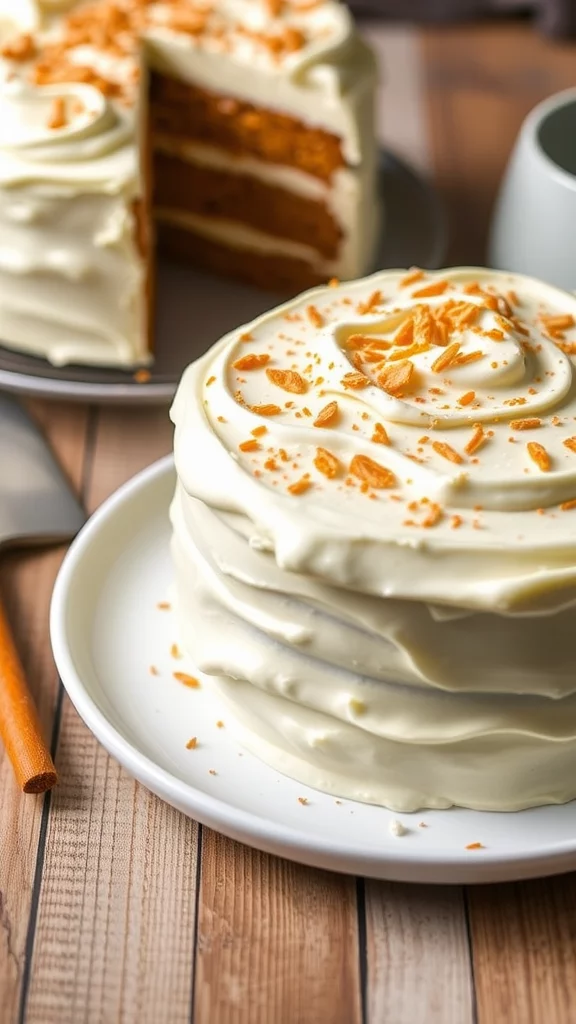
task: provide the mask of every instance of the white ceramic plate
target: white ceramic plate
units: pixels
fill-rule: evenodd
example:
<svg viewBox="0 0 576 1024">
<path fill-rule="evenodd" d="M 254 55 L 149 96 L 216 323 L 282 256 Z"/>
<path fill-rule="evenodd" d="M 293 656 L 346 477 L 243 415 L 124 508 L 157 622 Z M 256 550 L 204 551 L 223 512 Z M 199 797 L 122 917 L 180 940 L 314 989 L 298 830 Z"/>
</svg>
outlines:
<svg viewBox="0 0 576 1024">
<path fill-rule="evenodd" d="M 138 384 L 132 372 L 83 366 L 52 367 L 46 360 L 11 351 L 0 344 L 0 389 L 25 395 L 65 400 L 125 404 L 169 404 L 183 369 L 220 337 L 240 324 L 251 320 L 279 302 L 280 296 L 196 271 L 186 265 L 161 261 L 159 266 L 156 335 L 156 356 L 148 382 Z M 436 193 L 426 180 L 389 152 L 382 152 L 380 167 L 380 188 L 386 208 L 385 223 L 373 270 L 415 265 L 436 270 L 442 265 L 446 248 L 446 228 L 444 214 Z"/>
<path fill-rule="evenodd" d="M 453 883 L 508 880 L 562 872 L 576 867 L 576 803 L 512 813 L 485 813 L 458 809 L 403 814 L 328 796 L 279 775 L 240 747 L 226 727 L 226 716 L 210 693 L 210 680 L 201 676 L 201 689 L 188 689 L 173 678 L 173 671 L 186 671 L 198 677 L 193 667 L 171 657 L 170 647 L 178 641 L 173 613 L 157 607 L 169 597 L 171 576 L 168 509 L 174 485 L 173 461 L 166 458 L 129 482 L 102 506 L 74 542 L 61 570 L 54 593 L 51 617 L 52 644 L 63 683 L 82 718 L 107 750 L 150 790 L 200 822 L 260 849 L 320 867 L 393 880 Z M 390 821 L 399 819 L 408 831 L 401 838 L 390 834 Z M 199 738 L 196 749 L 185 748 L 192 736 Z M 467 844 L 481 842 L 482 849 L 466 850 Z"/>
</svg>

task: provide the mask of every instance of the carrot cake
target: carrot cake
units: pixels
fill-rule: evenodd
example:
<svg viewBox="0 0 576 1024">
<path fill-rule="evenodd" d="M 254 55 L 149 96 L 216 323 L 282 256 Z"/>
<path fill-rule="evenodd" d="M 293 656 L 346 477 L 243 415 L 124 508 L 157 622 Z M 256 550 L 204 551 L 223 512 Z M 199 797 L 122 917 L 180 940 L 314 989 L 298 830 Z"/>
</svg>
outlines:
<svg viewBox="0 0 576 1024">
<path fill-rule="evenodd" d="M 385 272 L 360 281 L 312 290 L 224 338 L 185 372 L 173 408 L 178 484 L 172 510 L 177 600 L 183 646 L 229 706 L 226 719 L 246 746 L 275 768 L 321 790 L 402 810 L 453 805 L 507 811 L 576 797 L 576 658 L 573 641 L 576 588 L 576 297 L 522 276 L 472 267 L 436 272 Z"/>
<path fill-rule="evenodd" d="M 199 267 L 288 295 L 337 276 L 351 278 L 369 269 L 377 226 L 373 113 L 376 62 L 357 34 L 346 5 L 330 0 L 5 0 L 0 11 L 0 339 L 8 346 L 50 359 L 54 364 L 77 363 L 130 366 L 151 360 L 155 241 Z"/>
</svg>

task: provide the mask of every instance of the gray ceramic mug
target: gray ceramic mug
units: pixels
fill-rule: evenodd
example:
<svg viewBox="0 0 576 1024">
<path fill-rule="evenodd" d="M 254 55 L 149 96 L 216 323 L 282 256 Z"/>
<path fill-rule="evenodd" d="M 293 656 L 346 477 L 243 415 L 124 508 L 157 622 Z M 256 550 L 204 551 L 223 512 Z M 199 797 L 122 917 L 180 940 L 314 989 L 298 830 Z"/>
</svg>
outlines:
<svg viewBox="0 0 576 1024">
<path fill-rule="evenodd" d="M 494 211 L 489 246 L 489 262 L 492 267 L 526 274 L 571 291 L 576 290 L 576 87 L 552 96 L 535 107 L 524 121 L 507 169 Z"/>
</svg>

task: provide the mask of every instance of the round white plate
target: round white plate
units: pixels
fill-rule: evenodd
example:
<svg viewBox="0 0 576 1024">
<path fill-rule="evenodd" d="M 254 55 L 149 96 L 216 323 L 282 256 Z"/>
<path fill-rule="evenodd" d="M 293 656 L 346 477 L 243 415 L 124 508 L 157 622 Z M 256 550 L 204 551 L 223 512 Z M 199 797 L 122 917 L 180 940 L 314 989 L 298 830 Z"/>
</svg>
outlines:
<svg viewBox="0 0 576 1024">
<path fill-rule="evenodd" d="M 240 324 L 251 320 L 279 302 L 282 297 L 234 282 L 196 271 L 188 266 L 161 260 L 158 270 L 156 341 L 156 356 L 148 382 L 138 384 L 132 372 L 83 366 L 52 367 L 46 360 L 11 351 L 0 344 L 0 389 L 30 396 L 65 400 L 125 404 L 168 404 L 173 397 L 180 375 L 189 362 L 203 353 L 220 337 Z M 444 214 L 438 198 L 431 185 L 403 162 L 388 152 L 382 152 L 380 167 L 380 188 L 386 208 L 385 223 L 373 270 L 417 265 L 429 269 L 437 269 L 442 265 L 446 248 L 446 230 Z"/>
<path fill-rule="evenodd" d="M 108 751 L 150 790 L 200 822 L 260 849 L 319 867 L 395 880 L 451 883 L 499 881 L 563 872 L 576 867 L 576 802 L 560 807 L 547 807 L 514 813 L 486 813 L 458 809 L 397 814 L 382 808 L 333 798 L 279 775 L 240 747 L 226 727 L 226 717 L 210 691 L 210 682 L 182 659 L 173 659 L 170 648 L 178 642 L 174 614 L 157 606 L 169 599 L 171 575 L 168 510 L 175 480 L 172 460 L 168 457 L 127 483 L 95 514 L 72 545 L 56 583 L 51 612 L 52 645 L 62 680 L 81 717 Z M 189 689 L 173 678 L 174 671 L 185 671 L 201 679 L 201 689 Z M 408 831 L 401 837 L 392 836 L 389 823 L 396 818 Z M 194 735 L 199 740 L 195 750 L 185 746 Z M 466 850 L 470 843 L 482 843 L 481 849 Z"/>
</svg>

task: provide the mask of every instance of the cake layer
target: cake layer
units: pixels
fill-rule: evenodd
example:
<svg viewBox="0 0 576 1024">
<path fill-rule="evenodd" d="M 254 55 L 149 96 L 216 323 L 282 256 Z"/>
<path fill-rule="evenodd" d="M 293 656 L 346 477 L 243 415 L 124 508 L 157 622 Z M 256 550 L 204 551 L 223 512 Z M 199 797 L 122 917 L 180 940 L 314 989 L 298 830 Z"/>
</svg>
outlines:
<svg viewBox="0 0 576 1024">
<path fill-rule="evenodd" d="M 231 246 L 228 241 L 196 233 L 175 210 L 172 216 L 165 211 L 160 211 L 157 232 L 160 249 L 175 257 L 189 261 L 200 269 L 231 277 L 280 295 L 311 287 L 325 280 L 326 275 L 316 272 L 306 259 L 283 254 L 279 251 L 260 251 L 256 249 Z"/>
<path fill-rule="evenodd" d="M 157 207 L 169 208 L 214 218 L 230 220 L 249 225 L 274 236 L 309 244 L 312 239 L 314 248 L 328 259 L 336 258 L 341 240 L 341 231 L 325 203 L 299 195 L 250 175 L 228 171 L 205 164 L 201 165 L 160 152 L 154 157 L 154 202 Z"/>
<path fill-rule="evenodd" d="M 230 705 L 234 720 L 226 719 L 228 727 L 242 726 L 240 737 L 250 749 L 280 770 L 288 772 L 305 783 L 345 797 L 379 803 L 403 811 L 457 805 L 490 810 L 510 810 L 551 802 L 563 802 L 576 796 L 576 695 L 555 701 L 545 697 L 500 693 L 451 692 L 371 678 L 364 673 L 365 661 L 360 647 L 357 670 L 330 665 L 314 656 L 312 643 L 303 635 L 288 646 L 260 628 L 267 609 L 262 604 L 259 621 L 247 622 L 226 605 L 207 580 L 202 553 L 194 550 L 197 538 L 192 530 L 184 534 L 177 507 L 173 514 L 176 529 L 173 544 L 180 637 L 195 666 L 215 678 L 215 685 Z M 283 600 L 284 629 L 294 629 L 299 603 Z M 311 631 L 329 641 L 330 620 L 320 609 Z M 381 671 L 394 669 L 393 645 L 380 641 Z M 469 628 L 469 619 L 459 622 L 464 635 Z M 523 628 L 528 638 L 531 624 L 524 619 Z M 277 595 L 267 595 L 272 606 Z"/>
<path fill-rule="evenodd" d="M 150 113 L 153 134 L 165 134 L 188 141 L 197 141 L 224 149 L 232 154 L 256 157 L 263 161 L 297 168 L 323 180 L 330 180 L 335 171 L 345 165 L 339 138 L 322 130 L 312 127 L 297 119 L 264 107 L 257 107 L 228 95 L 210 92 L 197 86 L 156 74 L 151 74 Z"/>
</svg>

